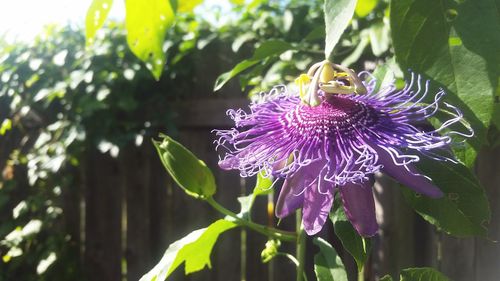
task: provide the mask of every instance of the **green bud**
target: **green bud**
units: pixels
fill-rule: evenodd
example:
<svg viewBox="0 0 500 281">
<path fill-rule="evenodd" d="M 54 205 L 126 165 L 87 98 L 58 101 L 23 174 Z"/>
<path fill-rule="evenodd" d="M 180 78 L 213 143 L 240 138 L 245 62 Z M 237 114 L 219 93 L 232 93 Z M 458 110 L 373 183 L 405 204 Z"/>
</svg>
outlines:
<svg viewBox="0 0 500 281">
<path fill-rule="evenodd" d="M 174 180 L 187 194 L 196 198 L 204 199 L 212 196 L 216 191 L 216 186 L 214 177 L 211 171 L 202 160 L 200 160 L 190 151 L 179 143 L 175 141 L 171 138 L 165 135 L 160 135 L 163 139 L 159 141 L 152 140 L 155 146 L 162 162 L 167 171 Z"/>
<path fill-rule="evenodd" d="M 265 249 L 261 252 L 261 259 L 263 263 L 266 263 L 273 259 L 278 253 L 278 250 L 281 244 L 282 243 L 278 240 L 273 240 L 275 239 L 271 240 L 268 240 L 265 245 Z"/>
</svg>

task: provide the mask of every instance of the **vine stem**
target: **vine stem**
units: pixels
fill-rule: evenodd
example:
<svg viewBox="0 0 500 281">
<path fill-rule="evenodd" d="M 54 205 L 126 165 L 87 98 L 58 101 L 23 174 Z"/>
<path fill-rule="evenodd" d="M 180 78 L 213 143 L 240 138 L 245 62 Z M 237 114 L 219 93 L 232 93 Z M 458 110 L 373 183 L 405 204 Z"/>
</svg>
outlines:
<svg viewBox="0 0 500 281">
<path fill-rule="evenodd" d="M 302 215 L 300 209 L 296 213 L 296 228 L 297 232 L 296 249 L 296 259 L 298 263 L 297 270 L 297 276 L 296 281 L 307 281 L 307 278 L 305 276 L 305 261 L 306 241 L 306 237 L 305 232 L 302 225 Z"/>
<path fill-rule="evenodd" d="M 237 214 L 227 209 L 214 200 L 212 196 L 205 199 L 207 203 L 208 203 L 215 209 L 221 213 L 234 219 L 234 222 L 238 224 L 249 228 L 270 237 L 278 239 L 282 241 L 287 241 L 292 242 L 297 240 L 297 234 L 293 232 L 285 231 L 266 226 L 252 222 L 248 220 L 240 218 Z"/>
</svg>

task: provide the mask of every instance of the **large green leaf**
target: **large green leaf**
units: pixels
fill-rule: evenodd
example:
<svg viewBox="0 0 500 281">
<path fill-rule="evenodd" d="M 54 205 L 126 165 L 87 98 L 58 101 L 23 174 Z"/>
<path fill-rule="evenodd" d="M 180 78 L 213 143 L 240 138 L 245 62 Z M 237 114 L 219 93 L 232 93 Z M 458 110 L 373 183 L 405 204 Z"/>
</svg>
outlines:
<svg viewBox="0 0 500 281">
<path fill-rule="evenodd" d="M 337 255 L 334 249 L 328 242 L 321 238 L 317 237 L 312 241 L 321 249 L 319 253 L 315 255 L 314 260 L 314 268 L 316 275 L 318 281 L 347 281 L 347 274 L 343 265 L 340 259 Z"/>
<path fill-rule="evenodd" d="M 454 164 L 426 159 L 422 159 L 418 166 L 422 173 L 430 177 L 434 182 L 445 194 L 443 198 L 438 199 L 434 199 L 421 195 L 416 194 L 408 189 L 404 189 L 403 194 L 412 207 L 425 219 L 440 229 L 448 233 L 459 237 L 477 235 L 486 235 L 487 231 L 486 226 L 490 219 L 490 214 L 489 205 L 483 189 L 478 181 L 468 168 L 460 164 Z"/>
<path fill-rule="evenodd" d="M 112 6 L 113 0 L 93 0 L 87 12 L 85 23 L 86 40 L 88 45 L 92 43 L 96 33 L 103 25 Z"/>
<path fill-rule="evenodd" d="M 290 50 L 295 49 L 291 44 L 281 40 L 270 40 L 261 44 L 255 51 L 253 55 L 250 59 L 244 60 L 239 63 L 231 70 L 227 72 L 220 75 L 217 79 L 214 87 L 214 91 L 218 91 L 220 89 L 231 79 L 243 71 L 272 56 L 276 56 L 286 51 Z"/>
<path fill-rule="evenodd" d="M 370 240 L 364 240 L 353 227 L 349 220 L 348 220 L 342 207 L 338 207 L 331 215 L 331 219 L 333 223 L 334 227 L 335 234 L 338 236 L 344 247 L 354 258 L 356 262 L 359 271 L 361 271 L 368 257 L 370 249 Z"/>
<path fill-rule="evenodd" d="M 152 73 L 157 80 L 160 78 L 165 63 L 166 57 L 162 48 L 167 30 L 174 23 L 174 12 L 169 1 L 165 0 L 150 0 L 146 2 L 139 0 L 126 0 L 126 17 L 127 43 L 134 54 L 146 64 L 146 66 Z"/>
<path fill-rule="evenodd" d="M 476 131 L 480 144 L 484 142 L 487 128 L 492 116 L 494 95 L 499 76 L 500 42 L 500 16 L 493 0 L 471 0 L 457 1 L 435 0 L 396 0 L 391 3 L 391 25 L 393 42 L 397 60 L 405 70 L 410 67 L 412 71 L 424 74 L 446 88 L 460 108 L 465 111 L 465 115 Z"/>
<path fill-rule="evenodd" d="M 353 16 L 356 5 L 356 0 L 325 0 L 324 8 L 325 20 L 325 31 L 326 35 L 325 40 L 325 58 L 330 59 L 332 52 L 334 48 L 338 42 L 342 34 L 347 27 L 349 23 Z"/>
<path fill-rule="evenodd" d="M 492 123 L 498 128 L 500 128 L 500 101 L 497 101 L 494 106 L 494 111 L 492 119 Z"/>
<path fill-rule="evenodd" d="M 187 194 L 196 198 L 206 198 L 212 196 L 216 190 L 216 186 L 214 177 L 211 171 L 202 160 L 200 160 L 191 152 L 186 148 L 166 135 L 162 135 L 162 141 L 153 141 L 162 162 L 167 171 L 175 181 Z"/>
<path fill-rule="evenodd" d="M 438 271 L 432 268 L 410 268 L 402 270 L 400 277 L 401 277 L 400 281 L 423 281 L 421 280 L 430 281 L 449 281 L 449 279 L 444 275 Z"/>
<path fill-rule="evenodd" d="M 222 219 L 213 223 L 207 228 L 197 230 L 192 232 L 183 238 L 171 244 L 166 251 L 162 258 L 157 265 L 142 277 L 139 281 L 163 281 L 180 265 L 185 262 L 185 273 L 188 274 L 204 269 L 206 265 L 211 268 L 210 256 L 212 249 L 220 234 L 232 228 L 236 227 L 235 223 Z"/>
</svg>

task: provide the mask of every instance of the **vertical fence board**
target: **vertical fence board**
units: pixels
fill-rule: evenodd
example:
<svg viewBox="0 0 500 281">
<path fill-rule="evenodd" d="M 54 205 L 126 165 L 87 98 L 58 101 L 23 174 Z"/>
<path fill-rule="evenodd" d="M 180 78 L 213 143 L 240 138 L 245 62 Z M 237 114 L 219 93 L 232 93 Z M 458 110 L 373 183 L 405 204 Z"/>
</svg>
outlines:
<svg viewBox="0 0 500 281">
<path fill-rule="evenodd" d="M 150 250 L 152 258 L 148 267 L 143 269 L 143 273 L 144 273 L 151 268 L 160 260 L 169 244 L 173 242 L 173 240 L 179 238 L 173 235 L 173 218 L 174 214 L 173 203 L 173 188 L 171 180 L 169 179 L 165 170 L 161 163 L 161 162 L 152 145 L 148 148 L 152 150 L 149 161 L 150 165 L 150 201 L 149 209 L 150 215 Z"/>
<path fill-rule="evenodd" d="M 118 162 L 107 154 L 103 154 L 94 150 L 89 150 L 86 165 L 86 195 L 85 252 L 84 261 L 87 278 L 92 281 L 110 281 L 121 280 L 121 193 L 122 186 Z"/>
<path fill-rule="evenodd" d="M 457 281 L 469 281 L 474 280 L 474 257 L 475 251 L 474 242 L 474 238 L 458 238 L 450 236 L 444 233 L 439 233 L 439 244 L 438 259 L 439 265 L 438 270 L 447 276 L 452 280 Z"/>
<path fill-rule="evenodd" d="M 373 258 L 372 270 L 375 275 L 380 277 L 389 274 L 396 278 L 402 268 L 411 266 L 414 262 L 414 254 L 415 250 L 413 241 L 414 237 L 414 213 L 404 200 L 401 194 L 399 184 L 387 177 L 379 175 L 374 187 L 377 218 L 379 225 L 379 231 L 377 236 L 373 240 L 372 252 Z"/>
<path fill-rule="evenodd" d="M 123 151 L 123 171 L 125 180 L 126 214 L 127 221 L 126 236 L 127 240 L 125 253 L 127 262 L 127 280 L 139 280 L 147 267 L 150 263 L 151 255 L 150 251 L 151 247 L 150 242 L 150 212 L 149 208 L 150 171 L 150 154 L 151 146 L 143 146 L 141 147 L 129 147 Z"/>
<path fill-rule="evenodd" d="M 476 238 L 475 280 L 486 281 L 493 281 L 500 280 L 500 244 L 493 241 L 500 241 L 500 146 L 493 149 L 487 149 L 481 152 L 478 158 L 477 165 L 477 175 L 485 188 L 489 200 L 492 215 L 489 227 L 489 239 L 480 238 Z"/>
</svg>

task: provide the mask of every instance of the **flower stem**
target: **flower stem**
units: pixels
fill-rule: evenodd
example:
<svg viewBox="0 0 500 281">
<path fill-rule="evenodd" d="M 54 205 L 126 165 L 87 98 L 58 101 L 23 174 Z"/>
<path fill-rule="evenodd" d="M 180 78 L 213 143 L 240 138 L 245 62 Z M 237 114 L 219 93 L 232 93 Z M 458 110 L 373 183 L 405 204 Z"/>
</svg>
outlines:
<svg viewBox="0 0 500 281">
<path fill-rule="evenodd" d="M 302 217 L 301 212 L 299 209 L 296 214 L 296 227 L 297 231 L 296 250 L 296 259 L 298 263 L 297 270 L 297 276 L 296 280 L 299 281 L 307 281 L 307 279 L 305 275 L 305 261 L 306 239 L 305 232 L 302 225 Z"/>
<path fill-rule="evenodd" d="M 238 224 L 249 228 L 270 237 L 278 239 L 284 241 L 292 241 L 290 242 L 296 241 L 297 237 L 296 233 L 281 230 L 255 223 L 245 219 L 241 218 L 236 214 L 227 209 L 214 200 L 213 197 L 209 197 L 205 200 L 215 209 L 221 213 L 234 219 L 234 222 Z"/>
<path fill-rule="evenodd" d="M 297 268 L 299 265 L 299 263 L 297 259 L 292 255 L 288 253 L 281 252 L 277 252 L 276 255 L 277 256 L 282 256 L 288 258 Z"/>
</svg>

